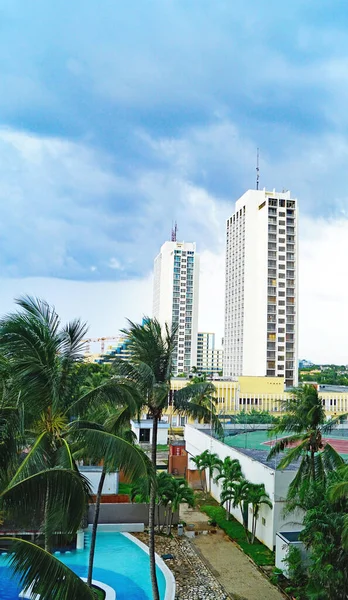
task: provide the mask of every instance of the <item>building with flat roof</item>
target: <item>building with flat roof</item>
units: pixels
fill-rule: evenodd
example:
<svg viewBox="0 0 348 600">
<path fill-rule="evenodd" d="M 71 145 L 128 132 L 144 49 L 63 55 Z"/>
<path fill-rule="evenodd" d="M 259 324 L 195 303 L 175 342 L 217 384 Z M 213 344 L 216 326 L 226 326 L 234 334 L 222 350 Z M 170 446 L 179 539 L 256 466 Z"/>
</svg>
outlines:
<svg viewBox="0 0 348 600">
<path fill-rule="evenodd" d="M 225 309 L 224 362 L 224 375 L 232 377 L 241 376 L 274 376 L 284 379 L 287 387 L 297 386 L 298 374 L 297 344 L 298 312 L 298 285 L 297 200 L 291 197 L 290 192 L 271 192 L 264 190 L 248 190 L 236 203 L 235 212 L 227 221 Z"/>
<path fill-rule="evenodd" d="M 173 356 L 173 374 L 189 373 L 192 367 L 196 366 L 197 360 L 198 307 L 199 283 L 199 256 L 196 251 L 196 244 L 189 242 L 167 241 L 162 246 L 159 253 L 154 262 L 153 316 L 163 325 L 167 322 L 170 328 L 174 325 L 177 327 L 176 346 Z"/>
<path fill-rule="evenodd" d="M 207 332 L 199 332 L 197 338 L 197 371 L 200 373 L 204 373 L 212 376 L 222 374 L 223 366 L 223 350 L 215 347 L 215 333 Z"/>
</svg>

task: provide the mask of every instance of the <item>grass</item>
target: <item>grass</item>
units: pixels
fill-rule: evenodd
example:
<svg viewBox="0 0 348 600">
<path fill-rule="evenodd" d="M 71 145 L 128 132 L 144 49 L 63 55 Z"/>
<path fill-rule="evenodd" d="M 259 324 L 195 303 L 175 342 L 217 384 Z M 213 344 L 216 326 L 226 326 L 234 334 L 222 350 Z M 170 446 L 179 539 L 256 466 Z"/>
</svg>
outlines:
<svg viewBox="0 0 348 600">
<path fill-rule="evenodd" d="M 118 492 L 120 494 L 128 494 L 128 496 L 131 492 L 131 484 L 127 483 L 119 483 L 119 487 Z"/>
<path fill-rule="evenodd" d="M 158 445 L 157 446 L 157 451 L 167 451 L 169 450 L 169 446 L 168 445 L 160 444 Z"/>
<path fill-rule="evenodd" d="M 229 521 L 226 520 L 226 512 L 223 507 L 216 505 L 211 505 L 205 504 L 200 507 L 202 511 L 206 513 L 212 520 L 216 522 L 219 527 L 224 530 L 227 535 L 233 540 L 237 542 L 244 552 L 259 566 L 274 565 L 275 560 L 274 553 L 263 544 L 256 539 L 253 545 L 247 541 L 244 529 L 244 526 L 231 516 Z"/>
</svg>

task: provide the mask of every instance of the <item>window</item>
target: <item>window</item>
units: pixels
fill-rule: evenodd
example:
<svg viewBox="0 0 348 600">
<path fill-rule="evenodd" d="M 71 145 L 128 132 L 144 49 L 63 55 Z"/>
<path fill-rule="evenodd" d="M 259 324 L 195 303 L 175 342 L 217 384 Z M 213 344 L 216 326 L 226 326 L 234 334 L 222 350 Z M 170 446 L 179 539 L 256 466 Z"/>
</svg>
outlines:
<svg viewBox="0 0 348 600">
<path fill-rule="evenodd" d="M 266 520 L 263 516 L 262 518 L 262 525 L 265 526 L 266 526 Z"/>
<path fill-rule="evenodd" d="M 140 428 L 139 435 L 139 441 L 142 443 L 149 443 L 150 441 L 150 429 L 148 428 Z"/>
</svg>

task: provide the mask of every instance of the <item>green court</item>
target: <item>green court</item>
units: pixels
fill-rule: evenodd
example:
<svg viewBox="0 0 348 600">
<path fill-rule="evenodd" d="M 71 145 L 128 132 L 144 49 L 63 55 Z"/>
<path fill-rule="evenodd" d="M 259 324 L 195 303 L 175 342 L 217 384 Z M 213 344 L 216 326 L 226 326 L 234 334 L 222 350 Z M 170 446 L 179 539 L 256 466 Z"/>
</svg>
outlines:
<svg viewBox="0 0 348 600">
<path fill-rule="evenodd" d="M 254 431 L 246 430 L 245 432 L 234 435 L 228 435 L 228 432 L 225 433 L 224 443 L 232 447 L 243 449 L 252 449 L 269 451 L 272 444 L 275 440 L 275 437 L 270 436 L 267 430 L 260 430 Z M 348 430 L 343 430 L 342 432 L 338 431 L 330 432 L 326 438 L 345 460 L 348 460 Z M 286 437 L 286 434 L 285 434 L 280 437 Z"/>
</svg>

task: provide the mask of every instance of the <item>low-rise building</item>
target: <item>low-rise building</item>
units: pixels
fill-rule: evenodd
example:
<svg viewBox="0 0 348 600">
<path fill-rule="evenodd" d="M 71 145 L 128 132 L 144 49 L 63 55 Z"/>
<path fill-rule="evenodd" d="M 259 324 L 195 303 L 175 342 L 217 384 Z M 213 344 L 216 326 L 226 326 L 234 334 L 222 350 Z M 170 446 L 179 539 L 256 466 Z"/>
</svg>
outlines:
<svg viewBox="0 0 348 600">
<path fill-rule="evenodd" d="M 206 450 L 217 454 L 222 461 L 226 456 L 239 460 L 244 477 L 253 483 L 258 484 L 263 483 L 272 503 L 272 509 L 266 505 L 261 505 L 256 528 L 256 537 L 272 550 L 275 548 L 277 532 L 283 531 L 288 532 L 301 530 L 303 514 L 299 511 L 284 516 L 284 507 L 289 486 L 296 474 L 297 466 L 291 465 L 283 470 L 276 470 L 276 458 L 268 462 L 267 458 L 268 450 L 237 449 L 229 446 L 209 435 L 210 430 L 205 426 L 198 426 L 186 425 L 184 435 L 186 451 L 188 456 L 187 478 L 189 482 L 197 480 L 197 468 L 191 459 Z M 221 481 L 215 482 L 213 477 L 211 484 L 211 494 L 219 503 L 222 486 Z M 242 522 L 240 507 L 231 508 L 231 512 L 238 521 Z M 248 518 L 249 531 L 251 530 L 252 522 L 252 516 L 251 507 L 249 507 Z"/>
</svg>

